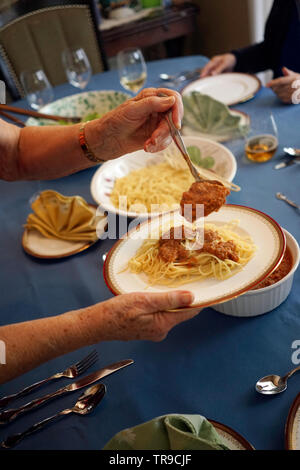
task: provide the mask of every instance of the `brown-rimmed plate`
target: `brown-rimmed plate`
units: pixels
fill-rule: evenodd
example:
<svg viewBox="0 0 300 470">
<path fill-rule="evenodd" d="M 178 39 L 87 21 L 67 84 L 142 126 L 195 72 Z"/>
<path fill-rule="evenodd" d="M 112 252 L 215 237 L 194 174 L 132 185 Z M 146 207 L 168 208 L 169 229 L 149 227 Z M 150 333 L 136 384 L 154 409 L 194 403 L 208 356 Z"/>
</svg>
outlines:
<svg viewBox="0 0 300 470">
<path fill-rule="evenodd" d="M 223 439 L 225 443 L 230 450 L 255 450 L 251 443 L 250 443 L 242 436 L 237 432 L 231 428 L 223 424 L 213 420 L 207 419 L 215 428 L 218 433 Z"/>
<path fill-rule="evenodd" d="M 229 106 L 235 105 L 239 103 L 247 101 L 255 96 L 261 87 L 261 82 L 255 75 L 243 73 L 233 72 L 198 79 L 190 83 L 181 90 L 181 94 L 185 95 L 195 91 L 208 95 L 217 100 Z"/>
<path fill-rule="evenodd" d="M 290 408 L 285 427 L 285 446 L 287 450 L 300 450 L 300 392 L 296 397 Z"/>
<path fill-rule="evenodd" d="M 93 246 L 99 239 L 99 237 L 96 241 L 90 242 L 84 241 L 78 242 L 63 240 L 55 238 L 46 238 L 41 233 L 36 230 L 29 230 L 25 228 L 22 238 L 22 246 L 25 252 L 31 256 L 43 259 L 59 259 L 77 254 Z M 98 236 L 105 232 L 107 225 L 107 217 L 103 216 L 99 216 L 97 222 L 97 232 Z M 97 206 L 89 204 L 90 207 L 95 210 L 96 214 Z"/>
<path fill-rule="evenodd" d="M 213 278 L 207 278 L 203 280 L 191 282 L 181 285 L 183 289 L 191 291 L 194 295 L 195 299 L 191 307 L 202 308 L 231 299 L 248 291 L 260 282 L 272 272 L 282 260 L 286 244 L 285 236 L 279 224 L 269 216 L 255 209 L 243 206 L 226 204 L 217 212 L 212 213 L 205 218 L 205 223 L 213 223 L 220 226 L 238 220 L 240 224 L 234 229 L 239 235 L 251 237 L 256 247 L 256 252 L 250 261 L 241 269 L 228 279 L 220 281 Z M 178 211 L 174 211 L 146 221 L 131 230 L 114 245 L 106 258 L 104 266 L 104 277 L 107 285 L 115 295 L 134 292 L 165 292 L 177 289 L 161 285 L 149 285 L 144 274 L 135 274 L 126 269 L 129 261 L 135 254 L 146 238 L 157 236 L 159 232 L 168 230 L 172 226 L 182 225 L 184 220 Z M 201 223 L 201 218 L 197 221 Z"/>
</svg>

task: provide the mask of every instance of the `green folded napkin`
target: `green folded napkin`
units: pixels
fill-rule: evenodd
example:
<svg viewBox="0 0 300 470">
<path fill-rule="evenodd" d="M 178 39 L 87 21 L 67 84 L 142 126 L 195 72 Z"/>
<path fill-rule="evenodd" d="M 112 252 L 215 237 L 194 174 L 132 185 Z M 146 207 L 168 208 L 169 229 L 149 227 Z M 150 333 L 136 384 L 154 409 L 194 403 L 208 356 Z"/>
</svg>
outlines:
<svg viewBox="0 0 300 470">
<path fill-rule="evenodd" d="M 221 437 L 213 426 L 207 419 L 200 415 L 187 415 L 171 414 L 169 415 L 161 416 L 137 426 L 123 430 L 118 433 L 105 445 L 104 450 L 229 450 Z"/>
</svg>

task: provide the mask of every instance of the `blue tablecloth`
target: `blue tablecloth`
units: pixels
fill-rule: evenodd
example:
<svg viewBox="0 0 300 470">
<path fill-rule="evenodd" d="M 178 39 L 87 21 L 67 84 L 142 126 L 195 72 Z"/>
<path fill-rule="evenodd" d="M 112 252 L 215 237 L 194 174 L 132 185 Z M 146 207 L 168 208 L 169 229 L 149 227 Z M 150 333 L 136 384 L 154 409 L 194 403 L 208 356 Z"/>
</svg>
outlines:
<svg viewBox="0 0 300 470">
<path fill-rule="evenodd" d="M 291 361 L 292 342 L 300 338 L 300 294 L 299 290 L 300 270 L 297 271 L 290 296 L 279 308 L 261 317 L 243 319 L 225 316 L 208 307 L 192 320 L 176 327 L 163 342 L 110 342 L 96 345 L 101 360 L 93 369 L 122 358 L 133 358 L 136 364 L 105 379 L 108 391 L 100 407 L 89 417 L 70 416 L 25 440 L 17 449 L 100 449 L 118 431 L 166 413 L 201 414 L 232 427 L 243 435 L 258 449 L 280 449 L 284 447 L 284 427 L 290 405 L 300 389 L 300 375 L 293 377 L 286 392 L 273 398 L 262 396 L 256 393 L 254 386 L 258 378 L 270 373 L 283 374 L 294 366 Z M 21 248 L 22 227 L 30 210 L 29 200 L 35 192 L 50 188 L 67 195 L 79 194 L 91 202 L 90 184 L 95 168 L 71 176 L 53 181 L 39 182 L 0 182 L 0 215 L 1 227 L 0 260 L 1 311 L 0 324 L 4 324 L 45 317 L 76 309 L 110 298 L 111 294 L 103 281 L 101 255 L 113 245 L 113 240 L 100 242 L 86 252 L 63 260 L 51 261 L 39 260 L 26 255 Z M 230 146 L 234 152 L 239 166 L 235 180 L 242 188 L 242 192 L 231 194 L 229 202 L 248 205 L 268 213 L 299 240 L 300 236 L 300 215 L 293 209 L 275 198 L 275 191 L 281 191 L 300 203 L 300 166 L 294 166 L 278 171 L 273 168 L 285 145 L 300 147 L 300 106 L 281 104 L 270 90 L 263 88 L 253 100 L 235 107 L 248 113 L 254 120 L 272 111 L 278 125 L 280 146 L 273 160 L 264 164 L 254 164 L 245 160 L 241 141 Z M 54 360 L 2 386 L 1 395 L 13 392 L 37 380 L 48 376 L 82 357 L 87 348 Z M 80 392 L 56 400 L 45 406 L 0 429 L 0 439 L 14 432 L 22 430 L 37 421 L 72 404 Z M 158 73 L 173 73 L 202 66 L 206 59 L 200 56 L 149 62 L 147 86 L 159 86 Z M 121 89 L 116 71 L 93 76 L 88 89 Z M 75 89 L 66 84 L 55 88 L 56 98 L 75 93 Z M 65 383 L 70 383 L 66 380 L 46 387 L 31 396 L 54 390 Z"/>
</svg>

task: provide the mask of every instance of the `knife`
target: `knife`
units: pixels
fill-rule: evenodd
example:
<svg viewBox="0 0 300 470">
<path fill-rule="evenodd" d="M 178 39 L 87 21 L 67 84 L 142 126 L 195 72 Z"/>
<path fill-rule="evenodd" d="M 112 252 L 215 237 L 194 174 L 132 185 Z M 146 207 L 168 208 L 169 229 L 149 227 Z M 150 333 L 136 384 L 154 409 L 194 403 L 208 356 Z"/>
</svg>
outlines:
<svg viewBox="0 0 300 470">
<path fill-rule="evenodd" d="M 23 406 L 19 408 L 6 410 L 0 413 L 0 424 L 7 424 L 15 419 L 20 415 L 33 409 L 41 405 L 54 398 L 79 389 L 87 386 L 125 367 L 134 363 L 133 359 L 127 359 L 110 365 L 103 368 L 84 377 L 73 383 L 61 388 L 54 392 L 43 396 L 29 402 Z"/>
<path fill-rule="evenodd" d="M 274 169 L 278 170 L 279 169 L 287 167 L 294 164 L 299 164 L 300 162 L 300 157 L 293 157 L 295 158 L 291 158 L 283 162 L 279 163 L 275 165 Z"/>
</svg>

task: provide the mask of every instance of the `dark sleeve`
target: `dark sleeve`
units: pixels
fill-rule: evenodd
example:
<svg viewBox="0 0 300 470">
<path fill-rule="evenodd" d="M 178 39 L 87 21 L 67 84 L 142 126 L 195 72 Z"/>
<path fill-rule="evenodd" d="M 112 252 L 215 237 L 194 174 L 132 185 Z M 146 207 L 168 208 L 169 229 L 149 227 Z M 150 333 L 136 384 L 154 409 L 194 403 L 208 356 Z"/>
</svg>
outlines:
<svg viewBox="0 0 300 470">
<path fill-rule="evenodd" d="M 242 72 L 256 73 L 268 69 L 274 69 L 280 55 L 282 46 L 289 24 L 290 15 L 293 5 L 294 0 L 274 0 L 274 2 L 265 27 L 264 41 L 244 48 L 231 51 L 236 56 L 237 62 L 235 67 L 235 71 Z"/>
<path fill-rule="evenodd" d="M 238 72 L 251 73 L 255 73 L 272 68 L 273 63 L 267 47 L 265 41 L 240 49 L 232 51 L 236 58 L 237 62 L 234 70 Z"/>
</svg>

